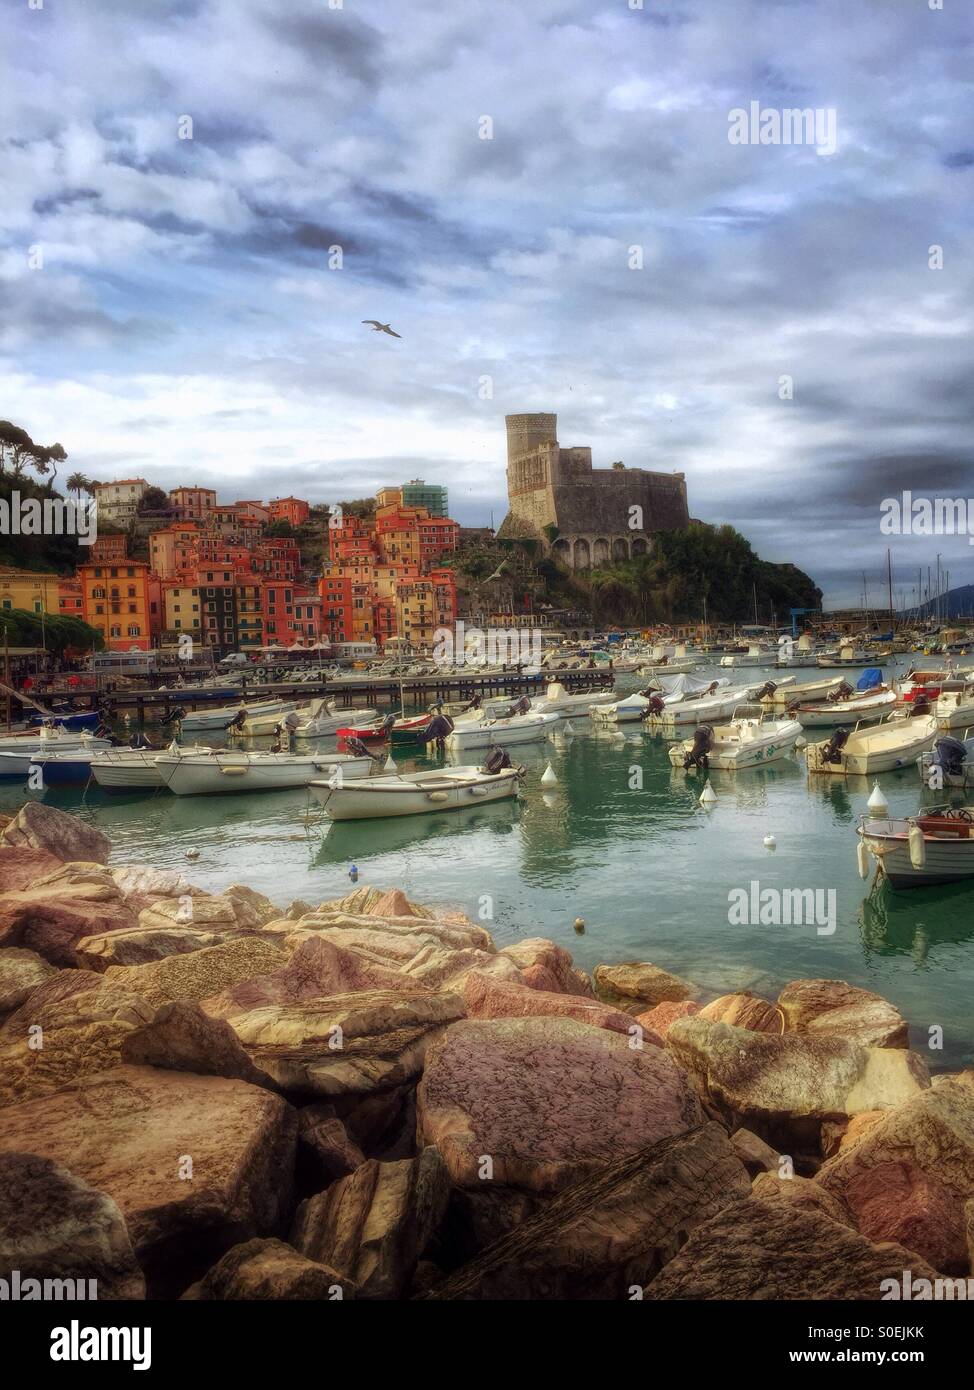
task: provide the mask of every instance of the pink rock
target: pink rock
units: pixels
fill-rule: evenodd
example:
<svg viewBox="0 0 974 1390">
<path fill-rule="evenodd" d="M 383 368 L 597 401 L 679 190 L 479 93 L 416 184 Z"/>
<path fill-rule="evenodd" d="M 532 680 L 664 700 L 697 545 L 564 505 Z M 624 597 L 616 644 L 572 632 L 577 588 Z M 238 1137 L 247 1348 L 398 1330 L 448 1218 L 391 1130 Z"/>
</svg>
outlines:
<svg viewBox="0 0 974 1390">
<path fill-rule="evenodd" d="M 894 1241 L 920 1253 L 938 1269 L 951 1273 L 966 1272 L 967 1244 L 963 1209 L 933 1173 L 926 1173 L 910 1161 L 882 1163 L 859 1173 L 846 1184 L 842 1194 L 861 1234 L 874 1241 Z"/>
<path fill-rule="evenodd" d="M 676 1019 L 695 1014 L 700 1012 L 700 1005 L 690 1000 L 681 1001 L 665 1001 L 636 1017 L 636 1021 L 645 1029 L 665 1039 L 670 1026 Z"/>
<path fill-rule="evenodd" d="M 59 868 L 63 862 L 47 850 L 34 848 L 28 845 L 12 845 L 0 844 L 0 892 L 6 893 L 27 888 L 35 881 Z"/>
<path fill-rule="evenodd" d="M 469 1017 L 482 1018 L 557 1016 L 577 1019 L 593 1026 L 627 1034 L 636 1021 L 629 1015 L 575 995 L 540 990 L 489 976 L 479 971 L 472 971 L 466 976 L 463 991 Z M 652 1032 L 647 1038 L 644 1032 L 644 1040 L 658 1046 L 662 1041 Z"/>
<path fill-rule="evenodd" d="M 592 998 L 593 992 L 586 976 L 574 967 L 571 954 L 564 948 L 545 938 L 528 938 L 505 947 L 498 953 L 513 960 L 522 972 L 522 982 L 530 988 L 551 992 L 569 994 Z"/>
</svg>

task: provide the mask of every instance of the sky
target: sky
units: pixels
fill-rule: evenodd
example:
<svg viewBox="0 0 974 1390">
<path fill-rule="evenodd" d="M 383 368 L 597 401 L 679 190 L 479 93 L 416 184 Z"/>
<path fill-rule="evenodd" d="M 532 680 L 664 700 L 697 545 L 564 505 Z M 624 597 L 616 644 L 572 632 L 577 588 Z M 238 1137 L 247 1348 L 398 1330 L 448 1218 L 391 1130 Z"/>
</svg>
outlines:
<svg viewBox="0 0 974 1390">
<path fill-rule="evenodd" d="M 506 510 L 504 414 L 557 411 L 561 445 L 591 444 L 594 462 L 685 472 L 693 517 L 736 525 L 765 559 L 798 563 L 824 589 L 827 607 L 859 601 L 885 599 L 886 545 L 892 545 L 896 598 L 912 603 L 918 572 L 940 553 L 954 585 L 974 580 L 968 537 L 882 535 L 881 500 L 913 493 L 972 499 L 972 218 L 974 214 L 974 6 L 963 0 L 626 0 L 19 0 L 7 8 L 0 102 L 0 412 L 46 444 L 61 441 L 74 468 L 99 480 L 142 475 L 158 486 L 213 485 L 224 499 L 291 494 L 329 503 L 415 477 L 448 485 L 451 513 L 466 525 L 499 524 Z M 834 152 L 811 143 L 731 143 L 732 111 L 800 109 L 834 113 Z M 392 324 L 399 340 L 362 325 L 371 318 Z"/>
</svg>

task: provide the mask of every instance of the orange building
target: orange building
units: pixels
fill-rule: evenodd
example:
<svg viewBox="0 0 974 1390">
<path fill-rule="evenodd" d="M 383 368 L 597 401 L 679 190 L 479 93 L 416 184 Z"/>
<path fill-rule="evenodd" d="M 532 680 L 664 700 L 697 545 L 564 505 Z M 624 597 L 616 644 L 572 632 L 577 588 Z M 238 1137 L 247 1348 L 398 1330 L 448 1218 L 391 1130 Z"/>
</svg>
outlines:
<svg viewBox="0 0 974 1390">
<path fill-rule="evenodd" d="M 217 495 L 215 490 L 193 486 L 171 489 L 169 493 L 170 504 L 179 509 L 183 519 L 205 519 L 216 507 Z"/>
<path fill-rule="evenodd" d="M 352 579 L 339 575 L 328 573 L 319 580 L 319 594 L 322 600 L 321 617 L 321 634 L 333 641 L 350 641 L 352 628 Z"/>
<path fill-rule="evenodd" d="M 195 522 L 191 521 L 160 529 L 149 535 L 149 552 L 151 569 L 161 578 L 170 579 L 185 577 L 194 571 L 198 562 L 198 547 L 200 532 Z"/>
<path fill-rule="evenodd" d="M 61 615 L 84 619 L 82 591 L 80 581 L 76 577 L 72 578 L 60 578 L 58 584 L 58 610 Z"/>
<path fill-rule="evenodd" d="M 119 564 L 84 563 L 78 567 L 77 575 L 81 588 L 83 620 L 101 632 L 108 650 L 124 651 L 134 649 L 149 650 L 151 646 L 149 582 L 149 564 L 129 559 Z"/>
<path fill-rule="evenodd" d="M 310 508 L 308 503 L 304 500 L 292 497 L 271 499 L 268 508 L 271 521 L 287 521 L 293 526 L 298 526 L 307 522 L 310 516 Z"/>
<path fill-rule="evenodd" d="M 124 559 L 127 553 L 127 537 L 125 533 L 99 535 L 90 548 L 88 553 L 91 562 L 101 562 L 116 563 Z"/>
</svg>

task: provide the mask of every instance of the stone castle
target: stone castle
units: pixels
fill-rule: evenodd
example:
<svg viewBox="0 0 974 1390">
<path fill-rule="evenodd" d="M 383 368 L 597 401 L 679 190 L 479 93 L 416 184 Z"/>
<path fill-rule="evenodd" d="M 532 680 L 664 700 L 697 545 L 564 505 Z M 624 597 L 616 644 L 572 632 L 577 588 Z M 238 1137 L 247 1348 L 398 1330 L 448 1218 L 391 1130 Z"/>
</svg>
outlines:
<svg viewBox="0 0 974 1390">
<path fill-rule="evenodd" d="M 537 539 L 573 570 L 584 570 L 623 561 L 652 550 L 652 532 L 684 528 L 689 522 L 685 474 L 654 472 L 613 463 L 609 469 L 593 469 L 590 447 L 559 447 L 556 430 L 557 416 L 551 413 L 506 416 L 508 459 L 507 473 L 509 510 L 497 534 L 500 539 Z"/>
</svg>

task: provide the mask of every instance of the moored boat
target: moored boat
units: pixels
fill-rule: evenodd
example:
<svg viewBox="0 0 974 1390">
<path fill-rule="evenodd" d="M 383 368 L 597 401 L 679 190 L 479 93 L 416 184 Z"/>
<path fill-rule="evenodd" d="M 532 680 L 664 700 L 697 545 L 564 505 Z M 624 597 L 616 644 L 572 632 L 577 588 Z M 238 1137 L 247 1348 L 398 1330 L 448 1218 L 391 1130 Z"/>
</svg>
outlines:
<svg viewBox="0 0 974 1390">
<path fill-rule="evenodd" d="M 335 821 L 396 817 L 456 810 L 517 796 L 521 769 L 509 766 L 493 772 L 474 766 L 459 766 L 417 773 L 364 778 L 338 786 L 324 780 L 314 780 L 309 785 L 311 793 L 321 804 L 329 818 Z"/>
<path fill-rule="evenodd" d="M 897 698 L 895 691 L 883 684 L 881 669 L 869 668 L 860 678 L 855 688 L 842 680 L 824 700 L 799 702 L 788 706 L 790 713 L 806 728 L 874 722 L 881 720 L 891 713 Z"/>
<path fill-rule="evenodd" d="M 698 727 L 693 737 L 671 745 L 668 751 L 671 764 L 688 770 L 741 770 L 770 764 L 789 756 L 803 730 L 797 720 L 771 715 L 758 704 L 740 708 L 729 723 L 715 726 L 703 725 Z"/>
<path fill-rule="evenodd" d="M 446 738 L 446 746 L 452 753 L 474 748 L 504 746 L 541 740 L 561 722 L 563 716 L 558 713 L 541 714 L 529 713 L 501 719 L 486 719 L 458 724 Z"/>
<path fill-rule="evenodd" d="M 866 775 L 895 770 L 913 763 L 922 752 L 932 749 L 938 731 L 934 717 L 922 714 L 912 718 L 891 718 L 877 725 L 854 729 L 838 728 L 828 740 L 808 745 L 806 759 L 809 773 L 824 773 L 836 775 Z"/>
<path fill-rule="evenodd" d="M 909 818 L 890 818 L 862 817 L 858 828 L 860 872 L 864 879 L 868 874 L 868 856 L 876 860 L 880 871 L 895 889 L 952 883 L 974 878 L 974 806 L 944 806 L 923 811 Z"/>
<path fill-rule="evenodd" d="M 157 757 L 156 761 L 166 786 L 177 795 L 203 795 L 291 789 L 307 786 L 312 780 L 334 778 L 338 780 L 368 776 L 375 768 L 375 760 L 369 754 L 337 753 L 307 755 L 219 750 L 211 753 L 183 755 L 166 753 Z"/>
<path fill-rule="evenodd" d="M 28 740 L 16 748 L 0 748 L 0 779 L 26 778 L 33 767 L 57 762 L 62 781 L 78 780 L 79 774 L 70 770 L 67 765 L 72 761 L 77 764 L 86 763 L 98 752 L 110 749 L 113 745 L 111 739 L 83 733 L 77 735 L 53 736 Z M 80 780 L 88 780 L 86 775 Z"/>
<path fill-rule="evenodd" d="M 179 722 L 182 732 L 194 732 L 202 730 L 222 730 L 235 721 L 259 720 L 266 716 L 278 716 L 278 722 L 297 707 L 294 701 L 272 700 L 250 702 L 242 700 L 237 703 L 212 709 L 180 712 Z"/>
<path fill-rule="evenodd" d="M 940 689 L 933 711 L 939 728 L 944 731 L 974 727 L 974 683 L 965 678 L 945 680 Z"/>
</svg>

